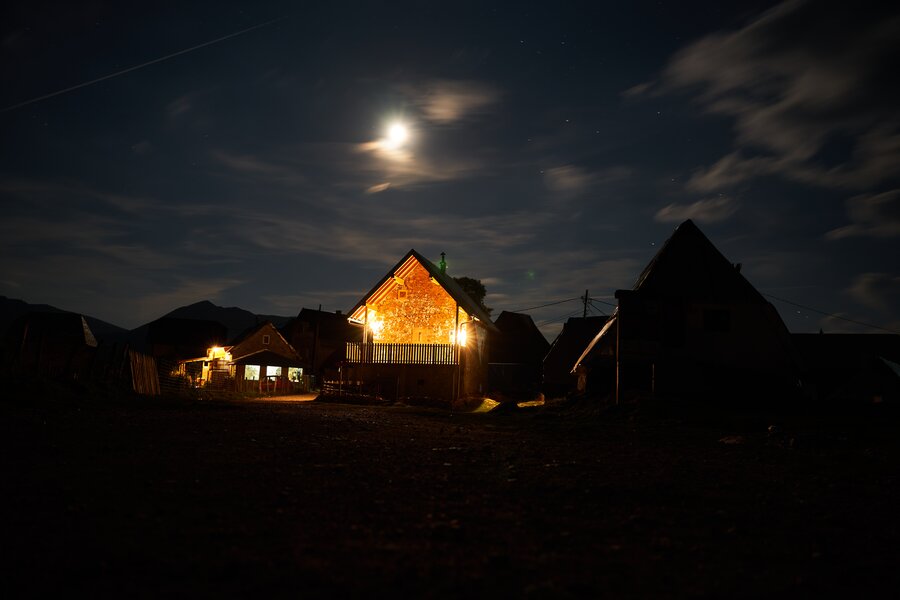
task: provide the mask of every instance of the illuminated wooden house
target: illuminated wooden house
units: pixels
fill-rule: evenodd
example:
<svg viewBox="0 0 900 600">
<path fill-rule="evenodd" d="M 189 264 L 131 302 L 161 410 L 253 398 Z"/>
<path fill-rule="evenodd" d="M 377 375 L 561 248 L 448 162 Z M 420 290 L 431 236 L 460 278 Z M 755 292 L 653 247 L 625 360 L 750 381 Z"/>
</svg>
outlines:
<svg viewBox="0 0 900 600">
<path fill-rule="evenodd" d="M 304 364 L 297 352 L 273 325 L 267 321 L 241 334 L 228 345 L 214 345 L 207 348 L 204 356 L 181 361 L 183 374 L 190 375 L 195 385 L 223 389 L 234 389 L 244 391 L 277 392 L 303 391 Z"/>
<path fill-rule="evenodd" d="M 386 398 L 429 398 L 447 400 L 484 394 L 487 374 L 487 339 L 489 333 L 497 331 L 485 310 L 459 287 L 456 281 L 446 273 L 446 263 L 442 257 L 439 267 L 414 250 L 410 250 L 350 311 L 348 321 L 358 327 L 358 341 L 347 343 L 342 379 L 367 385 Z"/>
</svg>

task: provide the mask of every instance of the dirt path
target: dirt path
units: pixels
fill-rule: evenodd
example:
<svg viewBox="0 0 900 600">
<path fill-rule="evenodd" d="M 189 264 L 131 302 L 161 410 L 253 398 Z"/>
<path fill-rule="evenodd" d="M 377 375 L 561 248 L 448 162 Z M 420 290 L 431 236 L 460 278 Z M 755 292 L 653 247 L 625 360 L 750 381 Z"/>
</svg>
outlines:
<svg viewBox="0 0 900 600">
<path fill-rule="evenodd" d="M 242 404 L 0 405 L 4 509 L 5 583 L 27 584 L 31 596 L 58 592 L 124 597 L 170 594 L 298 596 L 410 594 L 441 597 L 469 594 L 584 596 L 602 593 L 617 596 L 842 594 L 866 595 L 900 582 L 894 570 L 900 562 L 898 426 L 795 434 L 793 441 L 767 435 L 764 422 L 726 427 L 622 415 L 566 415 L 546 411 L 511 415 L 462 415 L 424 409 L 376 408 L 311 402 L 273 401 Z"/>
</svg>

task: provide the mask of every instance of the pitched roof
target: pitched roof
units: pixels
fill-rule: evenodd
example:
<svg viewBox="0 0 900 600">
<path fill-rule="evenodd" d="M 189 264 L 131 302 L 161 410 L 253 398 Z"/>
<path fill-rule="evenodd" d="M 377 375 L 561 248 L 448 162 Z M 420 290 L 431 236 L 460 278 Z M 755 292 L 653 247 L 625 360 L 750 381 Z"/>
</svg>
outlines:
<svg viewBox="0 0 900 600">
<path fill-rule="evenodd" d="M 689 298 L 701 298 L 705 301 L 736 302 L 766 302 L 760 294 L 720 252 L 691 220 L 687 220 L 676 228 L 672 235 L 663 245 L 641 273 L 633 290 Z"/>
<path fill-rule="evenodd" d="M 470 315 L 474 316 L 490 330 L 498 331 L 485 310 L 467 294 L 462 289 L 454 279 L 440 270 L 437 266 L 412 248 L 368 293 L 364 295 L 349 312 L 349 318 L 362 321 L 361 313 L 369 299 L 382 297 L 392 290 L 394 276 L 403 277 L 414 268 L 416 263 L 422 265 L 433 279 Z"/>
<path fill-rule="evenodd" d="M 762 317 L 777 329 L 779 338 L 784 338 L 785 352 L 791 353 L 787 331 L 774 308 L 740 273 L 738 266 L 732 265 L 690 219 L 678 226 L 641 273 L 632 290 L 664 296 L 726 304 L 759 304 L 762 308 Z M 608 321 L 587 346 L 572 367 L 572 371 L 589 356 L 601 340 L 616 326 L 619 312 L 618 306 Z"/>
<path fill-rule="evenodd" d="M 563 374 L 568 374 L 576 360 L 581 354 L 585 347 L 602 328 L 609 318 L 605 316 L 591 316 L 587 317 L 573 317 L 569 318 L 552 344 L 544 359 L 544 365 L 545 381 L 549 373 L 551 377 Z"/>
<path fill-rule="evenodd" d="M 489 362 L 506 362 L 513 363 L 534 362 L 541 363 L 550 347 L 546 339 L 536 326 L 531 316 L 527 314 L 507 311 L 502 311 L 494 323 L 500 331 L 501 335 L 494 340 L 489 349 Z"/>
<path fill-rule="evenodd" d="M 264 351 L 285 358 L 289 359 L 294 363 L 299 364 L 302 360 L 294 348 L 274 325 L 271 321 L 266 321 L 250 328 L 241 334 L 230 344 L 233 357 L 235 362 L 240 362 L 245 358 Z M 246 354 L 241 353 L 239 347 L 263 330 L 268 330 L 276 336 L 278 343 L 274 343 L 268 348 L 252 350 Z M 282 346 L 281 350 L 276 349 L 278 345 Z"/>
</svg>

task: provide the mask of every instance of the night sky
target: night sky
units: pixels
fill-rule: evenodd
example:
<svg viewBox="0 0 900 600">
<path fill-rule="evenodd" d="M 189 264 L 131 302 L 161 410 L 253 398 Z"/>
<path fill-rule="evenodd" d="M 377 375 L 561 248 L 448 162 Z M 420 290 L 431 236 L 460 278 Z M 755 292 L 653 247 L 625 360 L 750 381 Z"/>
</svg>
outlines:
<svg viewBox="0 0 900 600">
<path fill-rule="evenodd" d="M 14 1 L 0 16 L 0 295 L 82 312 L 130 329 L 199 299 L 267 314 L 294 315 L 303 307 L 347 310 L 411 247 L 437 262 L 446 251 L 449 274 L 482 279 L 494 314 L 579 297 L 587 287 L 605 311 L 616 288 L 628 288 L 678 223 L 690 217 L 761 292 L 827 312 L 900 332 L 900 13 L 861 2 L 703 2 L 479 3 L 219 2 L 171 3 L 76 2 L 58 5 Z M 880 331 L 772 300 L 792 331 Z M 576 299 L 532 311 L 548 336 L 582 306 Z M 393 148 L 385 132 L 397 120 L 409 129 L 409 140 Z"/>
</svg>

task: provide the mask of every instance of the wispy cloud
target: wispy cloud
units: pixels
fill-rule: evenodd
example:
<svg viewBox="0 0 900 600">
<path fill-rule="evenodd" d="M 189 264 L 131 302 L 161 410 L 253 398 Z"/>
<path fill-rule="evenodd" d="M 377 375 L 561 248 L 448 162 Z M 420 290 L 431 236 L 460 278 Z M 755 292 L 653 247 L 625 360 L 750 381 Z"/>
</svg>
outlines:
<svg viewBox="0 0 900 600">
<path fill-rule="evenodd" d="M 445 125 L 453 123 L 485 113 L 501 99 L 501 92 L 494 86 L 480 81 L 450 80 L 434 80 L 423 85 L 413 86 L 405 86 L 405 90 L 419 107 L 426 119 L 435 123 Z"/>
<path fill-rule="evenodd" d="M 878 310 L 896 317 L 900 315 L 896 314 L 900 307 L 900 276 L 883 273 L 863 273 L 858 276 L 847 290 L 848 294 L 855 300 L 864 306 Z"/>
<path fill-rule="evenodd" d="M 688 204 L 680 204 L 672 203 L 660 209 L 655 216 L 655 220 L 659 222 L 679 222 L 689 219 L 695 220 L 699 223 L 714 223 L 722 221 L 733 215 L 738 210 L 738 204 L 731 198 L 724 195 L 712 198 L 704 199 Z"/>
<path fill-rule="evenodd" d="M 847 209 L 851 224 L 832 230 L 826 234 L 826 239 L 833 240 L 858 236 L 881 238 L 886 238 L 900 236 L 900 188 L 886 192 L 872 195 L 861 195 L 850 198 L 847 202 Z"/>
<path fill-rule="evenodd" d="M 900 103 L 900 86 L 886 83 L 895 81 L 896 41 L 900 36 L 900 17 L 894 7 L 860 9 L 848 4 L 790 1 L 775 7 L 737 31 L 712 34 L 688 46 L 673 57 L 658 82 L 633 88 L 628 95 L 688 91 L 706 111 L 734 119 L 735 150 L 708 168 L 701 169 L 689 183 L 689 189 L 706 192 L 726 188 L 756 177 L 774 174 L 813 185 L 865 190 L 897 176 L 896 165 L 900 163 L 900 120 L 895 109 Z M 829 144 L 848 145 L 850 154 L 831 156 Z"/>
</svg>

